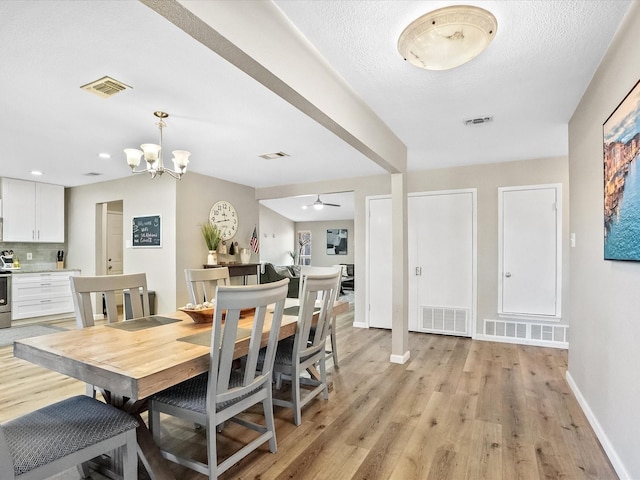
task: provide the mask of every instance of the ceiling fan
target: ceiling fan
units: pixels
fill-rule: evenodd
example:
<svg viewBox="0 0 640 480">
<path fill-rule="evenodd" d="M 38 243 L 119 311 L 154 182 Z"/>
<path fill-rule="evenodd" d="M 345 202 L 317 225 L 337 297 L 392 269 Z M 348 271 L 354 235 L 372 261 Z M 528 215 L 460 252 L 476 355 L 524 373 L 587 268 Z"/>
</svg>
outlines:
<svg viewBox="0 0 640 480">
<path fill-rule="evenodd" d="M 302 208 L 305 209 L 312 207 L 317 210 L 320 210 L 324 208 L 324 206 L 340 207 L 340 205 L 339 204 L 329 203 L 323 202 L 318 195 L 316 200 L 312 204 L 303 206 Z"/>
</svg>

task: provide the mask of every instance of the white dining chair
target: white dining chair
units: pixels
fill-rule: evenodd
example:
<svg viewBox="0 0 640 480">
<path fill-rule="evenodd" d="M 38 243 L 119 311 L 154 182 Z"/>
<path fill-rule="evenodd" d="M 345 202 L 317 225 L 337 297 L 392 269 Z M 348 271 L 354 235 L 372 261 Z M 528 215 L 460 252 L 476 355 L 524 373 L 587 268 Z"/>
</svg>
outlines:
<svg viewBox="0 0 640 480">
<path fill-rule="evenodd" d="M 215 297 L 216 287 L 220 285 L 224 286 L 229 284 L 229 280 L 230 276 L 228 267 L 216 267 L 218 268 L 198 269 L 185 269 L 185 276 L 190 297 L 190 302 L 194 304 L 199 304 L 206 301 L 210 301 Z"/>
<path fill-rule="evenodd" d="M 302 289 L 304 285 L 305 277 L 309 275 L 328 274 L 338 272 L 337 287 L 335 291 L 333 302 L 337 301 L 341 290 L 342 268 L 341 266 L 322 267 L 316 266 L 300 266 L 300 273 L 299 298 L 301 298 Z M 329 338 L 331 346 L 331 350 L 327 352 L 327 358 L 332 358 L 334 368 L 338 368 L 338 352 L 337 345 L 336 322 L 336 316 L 332 314 L 330 321 L 327 336 Z"/>
<path fill-rule="evenodd" d="M 295 337 L 279 341 L 273 368 L 277 381 L 276 386 L 279 387 L 283 378 L 291 381 L 291 400 L 277 398 L 273 400 L 274 405 L 287 407 L 293 409 L 295 425 L 301 425 L 301 409 L 321 392 L 325 400 L 329 398 L 326 371 L 326 360 L 325 345 L 331 322 L 334 301 L 339 284 L 340 272 L 336 272 L 322 275 L 306 275 L 303 288 L 300 297 L 300 305 Z M 303 376 L 304 371 L 316 366 L 320 373 L 320 379 L 310 378 Z M 313 325 L 314 312 L 319 304 L 320 309 L 317 322 Z M 301 384 L 311 386 L 312 389 L 301 388 Z"/>
<path fill-rule="evenodd" d="M 76 316 L 76 324 L 79 329 L 95 325 L 92 294 L 95 294 L 96 301 L 100 302 L 100 298 L 104 298 L 104 303 L 108 323 L 114 323 L 119 321 L 117 306 L 117 294 L 128 291 L 131 304 L 132 319 L 149 314 L 150 308 L 146 277 L 144 273 L 92 276 L 70 276 L 70 281 Z"/>
<path fill-rule="evenodd" d="M 0 480 L 43 480 L 96 457 L 119 448 L 122 453 L 123 480 L 137 480 L 137 451 L 136 430 L 138 423 L 133 417 L 118 409 L 89 397 L 80 395 L 63 400 L 4 423 L 0 426 Z"/>
<path fill-rule="evenodd" d="M 160 446 L 163 457 L 214 479 L 264 443 L 268 441 L 270 451 L 275 453 L 277 448 L 272 401 L 272 369 L 289 281 L 285 279 L 280 281 L 261 285 L 239 286 L 217 286 L 216 306 L 212 330 L 209 367 L 209 372 L 186 381 L 152 396 L 149 403 L 149 425 L 156 443 Z M 161 414 L 176 416 L 207 429 L 207 463 L 184 457 L 176 451 L 164 449 L 161 436 Z M 216 443 L 217 427 L 229 420 L 260 434 L 218 465 Z M 235 344 L 239 334 L 244 334 L 250 338 L 249 349 L 244 361 L 234 364 Z M 255 308 L 255 318 L 250 331 L 243 332 L 238 329 L 241 310 Z M 265 421 L 264 425 L 256 423 L 251 418 L 240 415 L 248 409 L 261 403 Z M 271 325 L 262 365 L 258 368 L 263 329 L 271 316 Z M 225 311 L 224 326 L 221 318 Z"/>
</svg>

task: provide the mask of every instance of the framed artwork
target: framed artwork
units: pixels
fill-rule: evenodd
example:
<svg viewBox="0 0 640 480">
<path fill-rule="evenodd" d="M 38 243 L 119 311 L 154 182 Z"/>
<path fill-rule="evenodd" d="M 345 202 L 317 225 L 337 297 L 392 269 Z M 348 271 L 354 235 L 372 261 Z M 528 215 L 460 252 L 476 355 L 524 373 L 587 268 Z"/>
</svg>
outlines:
<svg viewBox="0 0 640 480">
<path fill-rule="evenodd" d="M 297 254 L 297 265 L 311 265 L 311 249 L 312 245 L 311 240 L 311 231 L 298 231 L 297 234 L 298 251 Z M 294 260 L 296 259 L 294 255 Z"/>
<path fill-rule="evenodd" d="M 132 217 L 132 247 L 136 248 L 143 247 L 161 247 L 161 215 L 151 215 L 149 216 L 136 216 Z"/>
<path fill-rule="evenodd" d="M 638 163 L 640 148 L 640 80 L 631 90 L 605 122 L 603 126 L 604 200 L 604 259 L 609 260 L 625 260 L 640 261 L 640 174 Z"/>
<path fill-rule="evenodd" d="M 347 249 L 348 229 L 327 229 L 327 244 L 326 251 L 327 255 L 347 255 Z"/>
</svg>

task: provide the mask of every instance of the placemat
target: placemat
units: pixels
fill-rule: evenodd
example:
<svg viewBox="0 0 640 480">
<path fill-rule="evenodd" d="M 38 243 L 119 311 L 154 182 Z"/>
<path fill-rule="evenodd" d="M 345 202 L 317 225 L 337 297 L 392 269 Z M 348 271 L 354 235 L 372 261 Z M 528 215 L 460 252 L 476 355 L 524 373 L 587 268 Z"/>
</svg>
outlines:
<svg viewBox="0 0 640 480">
<path fill-rule="evenodd" d="M 182 321 L 178 319 L 159 316 L 151 316 L 147 317 L 143 317 L 105 325 L 108 327 L 129 331 L 136 331 L 155 327 Z"/>
<path fill-rule="evenodd" d="M 211 338 L 212 334 L 210 330 L 177 339 L 178 341 L 182 341 L 203 346 L 210 347 Z M 237 339 L 247 338 L 251 336 L 251 329 L 238 328 L 236 338 Z"/>
<path fill-rule="evenodd" d="M 284 315 L 297 316 L 299 315 L 299 312 L 300 306 L 292 306 L 284 309 L 283 312 Z M 320 311 L 319 307 L 314 309 L 314 314 Z"/>
</svg>

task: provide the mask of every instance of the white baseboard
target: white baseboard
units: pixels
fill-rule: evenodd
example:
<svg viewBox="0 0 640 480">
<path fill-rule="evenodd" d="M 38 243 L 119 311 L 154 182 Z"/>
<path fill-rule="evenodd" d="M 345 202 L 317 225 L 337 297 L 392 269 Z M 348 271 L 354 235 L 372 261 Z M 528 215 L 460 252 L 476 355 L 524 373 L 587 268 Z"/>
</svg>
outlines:
<svg viewBox="0 0 640 480">
<path fill-rule="evenodd" d="M 407 351 L 402 355 L 396 355 L 392 354 L 390 357 L 390 361 L 391 363 L 402 364 L 406 363 L 409 359 L 410 357 L 410 353 L 411 352 Z"/>
<path fill-rule="evenodd" d="M 569 349 L 569 342 L 549 342 L 542 340 L 536 340 L 516 338 L 495 336 L 481 334 L 477 334 L 472 337 L 475 340 L 517 344 L 546 347 L 564 349 Z"/>
<path fill-rule="evenodd" d="M 630 479 L 632 478 L 629 474 L 603 429 L 597 419 L 568 370 L 566 376 L 567 382 L 589 422 L 602 446 L 612 465 L 618 476 L 622 480 Z"/>
<path fill-rule="evenodd" d="M 354 322 L 353 325 L 353 327 L 358 328 L 369 328 L 366 322 Z"/>
</svg>

